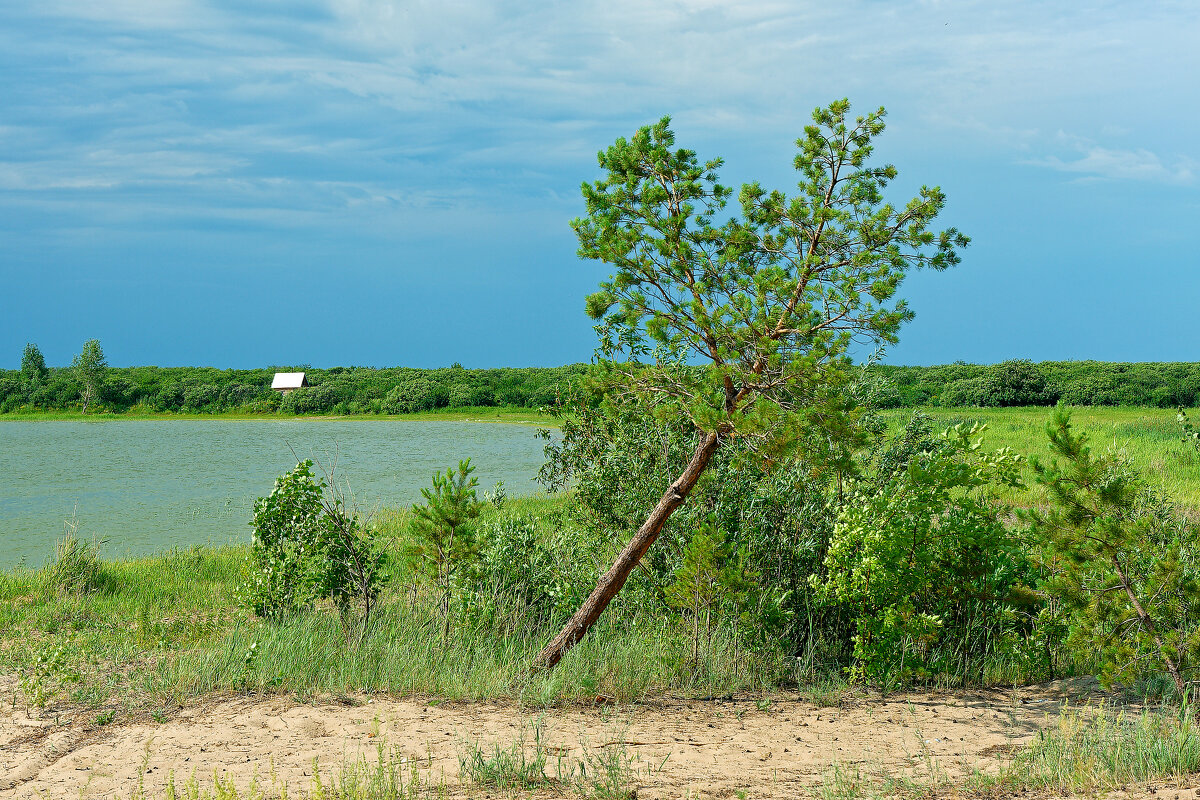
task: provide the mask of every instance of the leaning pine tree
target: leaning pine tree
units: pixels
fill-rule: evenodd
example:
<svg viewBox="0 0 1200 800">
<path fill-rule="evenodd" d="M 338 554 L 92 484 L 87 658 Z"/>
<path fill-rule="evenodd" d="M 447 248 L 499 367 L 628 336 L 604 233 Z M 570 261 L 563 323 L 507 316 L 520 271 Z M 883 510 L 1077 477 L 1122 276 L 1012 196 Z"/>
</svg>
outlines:
<svg viewBox="0 0 1200 800">
<path fill-rule="evenodd" d="M 676 149 L 669 118 L 638 130 L 630 142 L 620 138 L 598 157 L 607 177 L 582 187 L 588 214 L 573 221 L 581 257 L 607 262 L 615 271 L 587 301 L 587 311 L 598 323 L 600 367 L 614 391 L 634 395 L 656 414 L 684 415 L 697 430 L 697 443 L 689 464 L 671 484 L 585 602 L 535 660 L 535 667 L 551 668 L 588 632 L 655 540 L 669 516 L 684 502 L 718 449 L 736 437 L 755 437 L 774 445 L 797 440 L 806 428 L 835 421 L 838 390 L 848 377 L 852 342 L 895 343 L 899 326 L 913 315 L 895 293 L 909 269 L 920 267 L 943 269 L 958 262 L 957 250 L 969 241 L 952 228 L 934 234 L 929 228 L 945 203 L 941 189 L 925 187 L 902 208 L 884 202 L 883 190 L 897 173 L 893 165 L 869 166 L 873 139 L 884 130 L 884 109 L 850 121 L 848 100 L 817 109 L 798 144 L 799 193 L 792 197 L 751 184 L 741 187 L 741 217 L 715 222 L 733 191 L 717 182 L 718 159 L 701 164 L 692 150 Z"/>
</svg>

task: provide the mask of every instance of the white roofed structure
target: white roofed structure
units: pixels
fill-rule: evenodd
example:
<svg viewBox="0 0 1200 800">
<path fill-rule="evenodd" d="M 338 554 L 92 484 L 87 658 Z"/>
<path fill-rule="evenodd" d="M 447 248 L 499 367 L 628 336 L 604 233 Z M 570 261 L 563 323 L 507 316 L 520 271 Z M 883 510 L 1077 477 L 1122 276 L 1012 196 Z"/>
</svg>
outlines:
<svg viewBox="0 0 1200 800">
<path fill-rule="evenodd" d="M 309 386 L 304 372 L 282 372 L 275 374 L 271 388 L 281 392 L 285 395 L 296 389 Z"/>
</svg>

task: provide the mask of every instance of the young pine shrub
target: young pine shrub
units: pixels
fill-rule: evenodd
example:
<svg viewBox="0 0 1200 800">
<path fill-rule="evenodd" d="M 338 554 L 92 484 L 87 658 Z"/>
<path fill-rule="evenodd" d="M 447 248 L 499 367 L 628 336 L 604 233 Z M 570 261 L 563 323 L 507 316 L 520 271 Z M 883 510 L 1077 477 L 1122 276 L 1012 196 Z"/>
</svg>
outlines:
<svg viewBox="0 0 1200 800">
<path fill-rule="evenodd" d="M 439 593 L 441 610 L 444 621 L 443 636 L 449 636 L 450 604 L 455 582 L 467 568 L 477 561 L 480 543 L 473 522 L 478 517 L 483 505 L 476 495 L 478 479 L 470 476 L 474 468 L 467 459 L 459 462 L 457 471 L 448 468 L 444 475 L 435 472 L 432 479 L 432 487 L 421 490 L 426 503 L 413 506 L 412 531 L 416 540 L 410 549 L 410 556 L 434 581 Z"/>
<path fill-rule="evenodd" d="M 716 619 L 722 611 L 730 610 L 737 614 L 746 608 L 755 575 L 746 568 L 745 550 L 734 551 L 727 541 L 725 533 L 710 519 L 696 531 L 686 547 L 681 565 L 675 572 L 675 580 L 665 588 L 664 595 L 668 605 L 692 619 L 692 661 L 699 663 L 701 640 L 707 649 L 711 649 Z"/>
<path fill-rule="evenodd" d="M 1029 512 L 1032 534 L 1043 544 L 1056 574 L 1050 590 L 1065 601 L 1069 618 L 1068 644 L 1075 652 L 1099 661 L 1101 682 L 1108 684 L 1141 680 L 1166 671 L 1180 697 L 1187 697 L 1188 684 L 1184 679 L 1200 652 L 1200 530 L 1149 488 L 1142 476 L 1123 459 L 1114 455 L 1094 456 L 1086 443 L 1087 437 L 1072 430 L 1068 410 L 1057 408 L 1047 428 L 1051 451 L 1063 461 L 1047 464 L 1032 460 L 1037 481 L 1048 490 L 1052 506 L 1048 513 Z"/>
</svg>

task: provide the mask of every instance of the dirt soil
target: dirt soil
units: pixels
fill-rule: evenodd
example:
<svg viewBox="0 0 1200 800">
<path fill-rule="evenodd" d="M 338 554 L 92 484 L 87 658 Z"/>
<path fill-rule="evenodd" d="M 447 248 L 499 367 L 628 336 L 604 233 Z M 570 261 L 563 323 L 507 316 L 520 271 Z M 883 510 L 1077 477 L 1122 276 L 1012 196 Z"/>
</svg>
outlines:
<svg viewBox="0 0 1200 800">
<path fill-rule="evenodd" d="M 375 763 L 380 744 L 406 758 L 428 784 L 445 783 L 450 796 L 487 794 L 480 787 L 459 782 L 459 755 L 475 745 L 509 747 L 523 737 L 530 744 L 536 723 L 553 756 L 569 763 L 618 748 L 629 758 L 629 784 L 638 798 L 717 797 L 794 797 L 809 793 L 838 770 L 847 775 L 958 778 L 976 769 L 996 770 L 1009 753 L 1052 722 L 1066 700 L 1074 704 L 1099 697 L 1091 684 L 1057 683 L 1022 690 L 854 697 L 835 707 L 813 705 L 797 697 L 723 700 L 662 700 L 626 706 L 605 705 L 539 709 L 489 703 L 438 703 L 429 700 L 370 697 L 324 698 L 304 704 L 289 696 L 211 698 L 180 708 L 166 720 L 118 718 L 101 726 L 97 710 L 46 709 L 35 713 L 15 705 L 0 712 L 0 798 L 130 798 L 142 784 L 146 798 L 158 797 L 172 774 L 178 786 L 193 775 L 202 788 L 211 788 L 215 775 L 244 790 L 257 776 L 259 786 L 287 787 L 290 797 L 310 791 L 316 761 L 326 782 L 347 762 L 363 757 Z"/>
</svg>

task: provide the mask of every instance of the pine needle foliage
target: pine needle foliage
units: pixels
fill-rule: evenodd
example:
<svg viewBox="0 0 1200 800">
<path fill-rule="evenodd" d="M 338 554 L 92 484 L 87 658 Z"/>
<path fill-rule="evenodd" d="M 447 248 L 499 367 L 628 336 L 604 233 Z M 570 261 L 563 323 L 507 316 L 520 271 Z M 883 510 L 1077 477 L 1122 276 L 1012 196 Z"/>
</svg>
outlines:
<svg viewBox="0 0 1200 800">
<path fill-rule="evenodd" d="M 686 547 L 680 567 L 675 571 L 675 580 L 664 589 L 664 596 L 669 606 L 690 616 L 692 621 L 692 660 L 698 662 L 702 633 L 706 646 L 711 644 L 715 614 L 726 605 L 739 612 L 746 604 L 755 576 L 747 567 L 745 550 L 735 550 L 727 540 L 725 532 L 718 527 L 714 520 L 709 519 L 697 530 Z"/>
<path fill-rule="evenodd" d="M 484 504 L 477 497 L 478 478 L 472 477 L 474 470 L 469 458 L 459 462 L 457 470 L 449 469 L 443 474 L 435 473 L 432 478 L 432 487 L 420 490 L 426 503 L 414 505 L 412 527 L 416 542 L 411 553 L 435 582 L 439 590 L 444 621 L 444 635 L 448 635 L 450 603 L 455 580 L 478 556 L 480 543 L 471 522 L 478 517 Z"/>
<path fill-rule="evenodd" d="M 1046 488 L 1053 505 L 1048 513 L 1028 512 L 1033 533 L 1042 541 L 1059 574 L 1051 591 L 1063 597 L 1072 611 L 1070 642 L 1074 650 L 1098 653 L 1102 679 L 1107 683 L 1147 677 L 1147 673 L 1165 669 L 1181 697 L 1187 693 L 1184 676 L 1200 652 L 1200 571 L 1197 567 L 1198 540 L 1196 527 L 1147 486 L 1143 477 L 1117 454 L 1094 455 L 1087 444 L 1087 436 L 1072 430 L 1069 411 L 1060 405 L 1045 428 L 1052 452 L 1063 460 L 1047 464 L 1031 459 L 1037 482 Z"/>
</svg>

